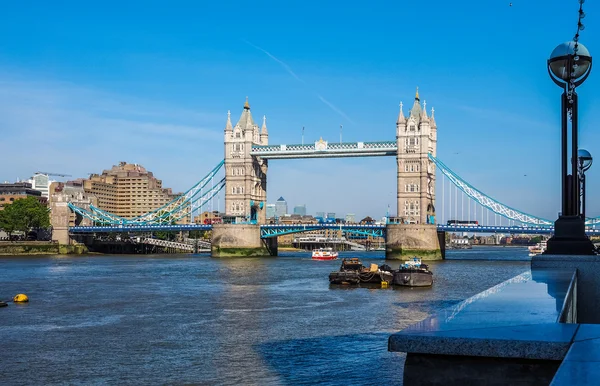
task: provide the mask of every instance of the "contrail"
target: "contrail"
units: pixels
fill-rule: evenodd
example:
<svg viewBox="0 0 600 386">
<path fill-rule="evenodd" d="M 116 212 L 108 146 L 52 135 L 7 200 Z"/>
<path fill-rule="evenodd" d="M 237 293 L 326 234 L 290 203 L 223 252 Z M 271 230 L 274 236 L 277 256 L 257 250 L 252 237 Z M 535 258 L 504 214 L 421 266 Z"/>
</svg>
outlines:
<svg viewBox="0 0 600 386">
<path fill-rule="evenodd" d="M 355 122 L 342 111 L 330 102 L 323 97 L 321 95 L 317 94 L 318 98 L 329 107 L 338 114 L 346 119 L 353 124 L 355 124 Z"/>
<path fill-rule="evenodd" d="M 299 77 L 291 68 L 291 67 L 281 60 L 276 57 L 266 50 L 246 40 L 242 40 L 247 44 L 258 50 L 259 50 L 278 63 L 292 76 L 297 80 L 304 84 L 308 84 L 304 80 Z M 351 118 L 340 109 L 324 98 L 324 97 L 317 93 L 315 93 L 319 100 L 320 100 L 332 110 L 353 124 L 356 124 Z"/>
<path fill-rule="evenodd" d="M 261 51 L 278 63 L 291 75 L 297 80 L 305 84 L 307 83 L 299 77 L 297 75 L 287 64 L 276 57 L 269 52 L 258 46 L 257 46 L 246 40 L 244 40 L 244 42 L 253 47 Z"/>
</svg>

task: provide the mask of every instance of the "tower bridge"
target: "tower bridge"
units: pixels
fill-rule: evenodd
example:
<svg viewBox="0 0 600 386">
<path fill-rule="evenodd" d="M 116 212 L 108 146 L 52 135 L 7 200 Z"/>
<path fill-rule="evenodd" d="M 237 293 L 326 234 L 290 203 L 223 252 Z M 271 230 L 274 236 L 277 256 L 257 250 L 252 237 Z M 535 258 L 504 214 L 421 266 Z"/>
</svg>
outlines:
<svg viewBox="0 0 600 386">
<path fill-rule="evenodd" d="M 269 145 L 266 119 L 263 115 L 261 128 L 255 123 L 247 98 L 238 122 L 233 125 L 228 111 L 224 132 L 224 159 L 206 176 L 181 196 L 160 208 L 135 218 L 122 218 L 91 205 L 80 205 L 76 202 L 69 202 L 67 207 L 85 221 L 69 229 L 70 234 L 83 234 L 95 232 L 213 229 L 212 256 L 277 254 L 276 236 L 331 227 L 344 232 L 386 237 L 386 257 L 392 259 L 416 255 L 426 258 L 440 258 L 444 231 L 523 233 L 545 234 L 553 232 L 553 221 L 534 216 L 507 206 L 478 190 L 454 172 L 437 157 L 437 125 L 433 109 L 427 114 L 426 103 L 421 101 L 417 90 L 413 103 L 405 117 L 402 102 L 396 122 L 395 141 L 329 142 L 322 139 L 309 144 L 291 144 Z M 288 225 L 266 224 L 267 175 L 269 160 L 286 159 L 360 157 L 374 157 L 378 156 L 396 157 L 397 171 L 397 214 L 394 221 L 381 225 L 294 224 Z M 233 223 L 212 225 L 176 224 L 177 221 L 199 211 L 223 188 L 225 192 L 225 213 Z M 448 219 L 464 219 L 475 224 L 466 226 L 452 224 Z M 442 178 L 440 201 L 436 196 L 436 174 Z M 600 217 L 585 222 L 589 227 L 600 223 Z M 589 228 L 587 233 L 596 233 L 595 229 Z"/>
</svg>

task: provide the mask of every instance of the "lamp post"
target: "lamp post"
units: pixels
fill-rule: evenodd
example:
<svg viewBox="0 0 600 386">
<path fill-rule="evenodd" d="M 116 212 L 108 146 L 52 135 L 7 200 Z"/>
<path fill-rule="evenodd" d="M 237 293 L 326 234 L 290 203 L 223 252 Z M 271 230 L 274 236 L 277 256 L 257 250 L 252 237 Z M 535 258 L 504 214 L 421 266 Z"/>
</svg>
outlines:
<svg viewBox="0 0 600 386">
<path fill-rule="evenodd" d="M 587 150 L 583 149 L 578 149 L 578 172 L 581 185 L 580 195 L 581 199 L 581 218 L 585 221 L 586 192 L 585 181 L 585 172 L 590 169 L 592 165 L 593 159 L 591 155 Z"/>
<path fill-rule="evenodd" d="M 575 89 L 584 82 L 589 75 L 592 65 L 592 59 L 586 47 L 576 41 L 570 41 L 557 46 L 552 52 L 548 61 L 548 72 L 553 82 L 563 89 L 563 93 L 561 97 L 561 185 L 562 191 L 561 214 L 555 224 L 555 235 L 549 240 L 547 254 L 593 254 L 593 245 L 585 234 L 584 221 L 580 214 L 580 193 L 578 158 L 578 97 Z M 569 116 L 571 121 L 570 150 L 571 161 L 569 166 L 569 134 Z"/>
</svg>

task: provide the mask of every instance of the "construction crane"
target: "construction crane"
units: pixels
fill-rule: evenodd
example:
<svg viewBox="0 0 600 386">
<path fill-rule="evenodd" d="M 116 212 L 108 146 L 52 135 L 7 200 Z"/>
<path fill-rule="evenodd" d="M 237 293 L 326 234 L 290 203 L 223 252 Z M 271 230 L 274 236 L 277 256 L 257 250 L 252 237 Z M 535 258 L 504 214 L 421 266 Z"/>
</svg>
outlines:
<svg viewBox="0 0 600 386">
<path fill-rule="evenodd" d="M 42 174 L 50 176 L 67 177 L 73 177 L 70 175 L 63 174 L 57 173 L 52 173 L 46 172 L 38 171 L 35 173 Z"/>
</svg>

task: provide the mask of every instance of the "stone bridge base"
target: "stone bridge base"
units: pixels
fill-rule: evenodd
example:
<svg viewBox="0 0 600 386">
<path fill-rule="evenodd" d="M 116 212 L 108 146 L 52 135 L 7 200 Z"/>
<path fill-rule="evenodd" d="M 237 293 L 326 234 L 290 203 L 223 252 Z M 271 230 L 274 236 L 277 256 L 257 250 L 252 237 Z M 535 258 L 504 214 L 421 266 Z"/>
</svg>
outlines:
<svg viewBox="0 0 600 386">
<path fill-rule="evenodd" d="M 386 259 L 395 260 L 406 260 L 415 256 L 425 260 L 439 260 L 444 258 L 445 246 L 443 232 L 439 236 L 436 225 L 431 224 L 388 224 L 386 227 Z"/>
<path fill-rule="evenodd" d="M 272 246 L 267 247 L 267 243 L 260 238 L 260 226 L 247 224 L 214 224 L 212 230 L 211 257 L 249 257 L 268 256 L 272 255 L 269 250 L 273 250 Z M 274 255 L 278 254 L 276 246 L 274 249 Z"/>
</svg>

